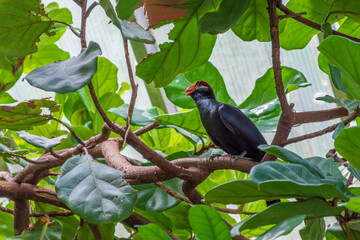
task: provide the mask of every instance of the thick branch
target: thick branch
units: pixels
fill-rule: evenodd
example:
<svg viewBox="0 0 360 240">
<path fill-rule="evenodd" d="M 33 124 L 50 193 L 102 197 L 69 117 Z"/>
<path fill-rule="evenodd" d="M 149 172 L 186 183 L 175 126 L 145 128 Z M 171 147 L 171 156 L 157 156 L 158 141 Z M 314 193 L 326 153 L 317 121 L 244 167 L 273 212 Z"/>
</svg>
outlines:
<svg viewBox="0 0 360 240">
<path fill-rule="evenodd" d="M 28 200 L 24 199 L 16 199 L 14 202 L 14 220 L 13 218 L 14 235 L 19 235 L 29 227 L 30 220 L 29 217 L 29 204 Z M 0 185 L 0 189 L 1 191 L 1 187 Z"/>
<path fill-rule="evenodd" d="M 293 16 L 292 18 L 306 25 L 319 31 L 321 31 L 321 25 L 305 18 L 300 16 Z M 360 42 L 360 38 L 357 38 L 340 32 L 333 30 L 333 35 L 337 35 L 342 36 L 357 42 Z M 279 3 L 277 7 L 280 10 L 286 14 L 292 14 L 290 15 L 296 14 L 285 6 L 280 2 Z"/>
<path fill-rule="evenodd" d="M 86 38 L 86 23 L 87 19 L 86 15 L 87 11 L 87 0 L 83 0 L 79 3 L 81 3 L 81 16 L 82 14 L 81 21 L 81 29 L 80 34 L 81 44 L 82 48 L 86 48 L 87 47 Z"/>
<path fill-rule="evenodd" d="M 10 172 L 4 171 L 0 171 L 0 180 L 2 179 L 10 182 L 11 181 L 13 180 L 13 176 Z"/>
<path fill-rule="evenodd" d="M 342 107 L 332 109 L 315 111 L 300 112 L 296 112 L 295 115 L 294 124 L 298 124 L 309 123 L 317 122 L 326 121 L 342 117 L 348 116 L 349 113 L 347 109 Z"/>
</svg>

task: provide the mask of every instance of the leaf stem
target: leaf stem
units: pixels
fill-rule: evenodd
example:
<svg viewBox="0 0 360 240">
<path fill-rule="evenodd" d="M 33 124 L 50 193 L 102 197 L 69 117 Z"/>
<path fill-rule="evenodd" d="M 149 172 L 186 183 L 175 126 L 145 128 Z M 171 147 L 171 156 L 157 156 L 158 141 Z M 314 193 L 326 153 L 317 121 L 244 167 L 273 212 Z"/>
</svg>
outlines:
<svg viewBox="0 0 360 240">
<path fill-rule="evenodd" d="M 74 130 L 72 130 L 70 126 L 59 119 L 51 115 L 48 115 L 51 120 L 54 120 L 58 122 L 68 129 L 72 135 L 76 140 L 79 143 L 84 146 L 85 146 L 85 145 L 84 141 L 79 138 L 81 137 L 78 137 Z"/>
<path fill-rule="evenodd" d="M 76 36 L 80 38 L 81 37 L 79 32 L 75 30 L 75 29 L 72 25 L 65 22 L 56 20 L 52 20 L 52 22 L 54 22 L 58 23 L 63 24 L 69 27 L 69 28 Z"/>
</svg>

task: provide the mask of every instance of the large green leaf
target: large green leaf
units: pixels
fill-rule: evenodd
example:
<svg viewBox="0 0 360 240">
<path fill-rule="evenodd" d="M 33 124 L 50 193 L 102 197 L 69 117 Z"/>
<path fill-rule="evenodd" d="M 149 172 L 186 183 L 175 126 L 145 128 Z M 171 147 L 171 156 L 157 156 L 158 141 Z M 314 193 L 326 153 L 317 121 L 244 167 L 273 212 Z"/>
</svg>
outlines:
<svg viewBox="0 0 360 240">
<path fill-rule="evenodd" d="M 97 70 L 97 59 L 98 55 L 101 55 L 101 50 L 99 45 L 95 42 L 90 42 L 88 47 L 85 49 L 83 49 L 77 57 L 73 57 L 66 61 L 62 61 L 53 63 L 36 69 L 29 73 L 25 78 L 32 86 L 37 87 L 43 90 L 48 91 L 53 91 L 59 93 L 66 93 L 73 92 L 81 88 L 89 83 Z"/>
<path fill-rule="evenodd" d="M 344 21 L 346 22 L 343 22 L 338 30 L 339 31 L 346 34 L 356 37 L 360 37 L 360 24 L 352 19 L 350 18 L 348 18 Z"/>
<path fill-rule="evenodd" d="M 343 232 L 342 228 L 339 224 L 338 222 L 335 222 L 327 229 L 326 234 L 326 240 L 348 240 L 348 238 L 344 232 Z"/>
<path fill-rule="evenodd" d="M 286 24 L 285 30 L 280 34 L 280 43 L 281 47 L 287 50 L 297 49 L 301 49 L 305 47 L 310 41 L 315 34 L 319 33 L 319 31 L 304 24 L 299 22 L 292 18 L 288 18 Z M 319 24 L 323 24 L 324 19 L 327 15 L 331 8 L 332 1 L 328 0 L 323 1 L 303 0 L 290 0 L 286 5 L 289 9 L 296 13 L 301 12 L 307 12 L 303 17 Z M 330 25 L 334 23 L 339 15 L 334 15 L 329 16 L 327 21 Z M 280 21 L 280 25 L 282 25 L 284 21 Z"/>
<path fill-rule="evenodd" d="M 246 229 L 251 229 L 258 228 L 266 225 L 277 224 L 286 219 L 296 216 L 305 214 L 307 219 L 313 219 L 322 217 L 327 216 L 336 216 L 340 214 L 344 209 L 344 207 L 334 207 L 330 206 L 322 200 L 317 198 L 313 198 L 305 201 L 294 202 L 280 203 L 274 204 L 269 207 L 263 211 L 259 213 L 253 215 L 247 219 L 234 226 L 231 232 L 232 236 L 240 235 L 239 233 Z"/>
<path fill-rule="evenodd" d="M 245 41 L 251 41 L 256 39 L 261 42 L 266 42 L 271 40 L 270 35 L 270 28 L 269 17 L 267 9 L 268 5 L 266 0 L 250 0 L 249 4 L 247 9 L 236 24 L 232 27 L 232 31 L 240 38 Z"/>
<path fill-rule="evenodd" d="M 274 132 L 276 131 L 279 120 L 281 113 L 281 106 L 279 100 L 275 100 L 268 103 L 252 109 L 251 110 L 245 109 L 242 110 L 254 123 L 258 129 L 262 132 Z"/>
<path fill-rule="evenodd" d="M 38 136 L 30 134 L 24 131 L 21 131 L 16 133 L 28 143 L 41 148 L 46 149 L 54 147 L 60 144 L 62 139 L 68 138 L 67 137 L 67 135 L 59 136 L 61 137 L 52 138 L 50 139 L 42 136 Z"/>
<path fill-rule="evenodd" d="M 329 95 L 327 95 L 320 97 L 316 98 L 316 100 L 320 100 L 329 103 L 334 103 L 342 107 L 346 108 L 350 111 L 354 111 L 357 106 L 359 102 L 355 100 L 345 99 L 347 100 L 341 100 L 333 97 Z"/>
<path fill-rule="evenodd" d="M 259 106 L 269 102 L 277 98 L 273 69 L 274 68 L 269 68 L 265 74 L 256 80 L 255 86 L 250 96 L 245 99 L 243 103 L 241 103 L 238 107 L 242 109 L 245 108 L 252 109 Z M 286 93 L 288 93 L 292 91 L 302 87 L 306 87 L 310 85 L 307 81 L 304 75 L 300 72 L 294 69 L 287 67 L 282 67 L 282 75 L 284 86 Z"/>
<path fill-rule="evenodd" d="M 135 10 L 140 4 L 143 0 L 117 0 L 116 10 L 117 16 L 121 19 L 125 19 L 123 20 L 130 18 L 133 14 Z"/>
<path fill-rule="evenodd" d="M 25 240 L 31 240 L 35 239 L 44 240 L 59 240 L 61 239 L 62 229 L 62 225 L 59 221 L 55 220 L 47 224 L 37 224 L 33 230 L 31 231 L 28 230 L 23 232 L 20 236 L 15 237 L 10 239 Z"/>
<path fill-rule="evenodd" d="M 360 153 L 359 148 L 360 144 L 360 140 L 359 136 L 360 132 L 360 126 L 355 126 L 357 127 L 346 128 L 348 129 L 343 129 L 339 134 L 335 140 L 335 148 L 337 152 L 343 156 L 346 160 L 350 162 L 353 167 L 359 170 L 360 170 Z"/>
<path fill-rule="evenodd" d="M 112 222 L 116 222 L 124 220 L 131 214 L 137 198 L 137 194 L 122 178 L 122 172 L 109 167 L 92 160 L 92 156 L 86 155 L 82 156 L 75 156 L 67 160 L 62 167 L 62 176 L 57 179 L 55 183 L 56 192 L 59 198 L 75 213 L 84 219 L 91 223 Z"/>
<path fill-rule="evenodd" d="M 351 19 L 352 19 L 360 23 L 360 2 L 356 0 L 349 0 L 345 1 L 335 1 L 331 3 L 333 4 L 331 8 L 330 14 L 336 15 L 340 14 L 339 13 L 344 15 Z"/>
<path fill-rule="evenodd" d="M 216 34 L 223 33 L 229 30 L 240 18 L 247 9 L 249 4 L 249 0 L 234 1 L 232 0 L 223 0 L 217 10 L 218 11 L 207 13 L 200 19 L 199 24 L 199 28 L 201 33 L 205 33 Z"/>
<path fill-rule="evenodd" d="M 290 195 L 288 194 L 301 197 L 320 197 L 328 199 L 336 197 L 345 200 L 349 199 L 352 194 L 348 191 L 343 182 L 333 178 L 321 178 L 317 175 L 314 174 L 302 165 L 294 164 L 286 164 L 275 162 L 267 162 L 256 166 L 251 170 L 250 174 L 252 181 L 257 185 L 259 190 L 265 191 L 275 196 Z"/>
<path fill-rule="evenodd" d="M 186 130 L 187 131 L 197 134 L 202 134 L 200 135 L 206 134 L 206 132 L 201 122 L 201 121 L 198 109 L 194 109 L 189 111 L 184 112 L 180 112 L 172 114 L 168 114 L 160 115 L 155 117 L 156 120 L 161 120 L 161 124 L 164 125 L 173 125 L 178 126 Z"/>
<path fill-rule="evenodd" d="M 38 50 L 37 52 L 31 55 L 31 57 L 25 59 L 23 66 L 23 72 L 26 73 L 26 74 L 35 69 L 41 67 L 45 65 L 64 60 L 66 60 L 70 57 L 69 53 L 62 50 L 55 44 L 48 44 L 44 45 L 39 45 Z"/>
<path fill-rule="evenodd" d="M 358 100 L 360 100 L 360 73 L 358 70 L 360 67 L 360 62 L 356 60 L 360 55 L 360 44 L 343 37 L 337 36 L 330 36 L 322 42 L 318 48 L 321 53 L 327 58 L 330 64 L 338 68 L 344 76 L 342 79 L 342 81 L 347 90 L 351 93 L 352 96 Z"/>
<path fill-rule="evenodd" d="M 0 129 L 23 130 L 30 129 L 34 126 L 44 124 L 49 121 L 49 115 L 42 115 L 42 109 L 47 109 L 53 112 L 59 111 L 60 107 L 56 102 L 52 101 L 47 98 L 44 98 L 39 100 L 31 100 L 24 102 L 17 102 L 10 104 L 0 104 Z"/>
<path fill-rule="evenodd" d="M 171 240 L 171 238 L 158 226 L 152 223 L 149 224 L 140 226 L 138 226 L 138 234 L 142 236 L 142 239 L 148 239 L 167 240 Z"/>
<path fill-rule="evenodd" d="M 99 2 L 100 4 L 103 8 L 106 13 L 106 15 L 110 18 L 112 22 L 121 32 L 123 38 L 145 43 L 153 43 L 156 41 L 155 40 L 151 34 L 136 23 L 123 21 L 124 20 L 119 19 L 112 4 L 110 0 L 100 0 Z"/>
<path fill-rule="evenodd" d="M 40 35 L 44 33 L 50 35 L 49 31 L 53 24 L 45 13 L 40 0 L 28 0 L 25 2 L 21 0 L 4 0 L 0 2 L 0 13 L 1 11 L 0 20 L 1 24 L 0 29 L 0 53 L 1 55 L 17 57 L 23 57 L 36 51 L 37 48 L 35 44 L 39 39 Z"/>
<path fill-rule="evenodd" d="M 173 207 L 177 205 L 181 201 L 174 198 L 159 188 L 153 183 L 149 184 L 145 184 L 132 187 L 138 191 L 138 200 L 136 204 L 136 207 L 142 210 L 152 212 L 161 212 Z M 164 184 L 175 192 L 182 193 L 182 185 L 183 181 L 176 178 L 163 182 Z"/>
<path fill-rule="evenodd" d="M 297 226 L 302 223 L 306 216 L 304 213 L 303 215 L 299 215 L 295 216 L 285 219 L 273 227 L 257 238 L 257 240 L 274 240 L 283 235 L 287 235 L 289 233 Z"/>
<path fill-rule="evenodd" d="M 169 39 L 174 42 L 167 42 L 159 46 L 161 51 L 151 55 L 150 55 L 137 65 L 136 72 L 137 76 L 138 76 L 148 83 L 154 82 L 156 87 L 163 87 L 172 82 L 177 75 L 186 72 L 203 64 L 207 61 L 210 56 L 216 40 L 216 37 L 208 34 L 200 34 L 198 27 L 198 20 L 204 13 L 204 11 L 211 11 L 213 7 L 212 1 L 204 0 L 190 0 L 182 6 L 176 6 L 179 8 L 188 8 L 188 13 L 186 17 L 178 19 L 174 25 L 174 27 L 169 34 Z"/>
<path fill-rule="evenodd" d="M 190 224 L 197 238 L 197 239 L 218 240 L 230 240 L 230 233 L 229 229 L 226 224 L 222 219 L 219 213 L 214 209 L 208 206 L 204 205 L 196 205 L 191 208 L 189 212 L 189 216 L 188 216 Z"/>
<path fill-rule="evenodd" d="M 232 105 L 236 105 L 227 92 L 225 84 L 223 79 L 216 67 L 209 62 L 207 62 L 199 67 L 192 70 L 184 74 L 181 74 L 176 77 L 174 81 L 164 88 L 166 94 L 170 101 L 176 105 L 182 108 L 189 109 L 196 108 L 196 105 L 193 99 L 185 94 L 185 90 L 193 83 L 197 81 L 202 80 L 206 81 L 212 88 L 218 101 Z"/>
<path fill-rule="evenodd" d="M 154 116 L 143 110 L 137 109 L 135 108 L 133 111 L 133 115 L 131 120 L 131 124 L 137 126 L 145 126 L 152 123 L 156 121 L 154 117 Z M 108 111 L 112 113 L 113 113 L 119 116 L 124 119 L 127 119 L 128 111 L 128 104 L 123 104 L 123 105 L 117 108 L 113 108 Z"/>
<path fill-rule="evenodd" d="M 317 218 L 313 219 L 309 219 L 305 220 L 305 222 L 306 226 L 302 229 L 299 232 L 303 240 L 311 239 L 312 240 L 323 240 L 325 235 L 325 223 L 324 218 Z"/>
</svg>

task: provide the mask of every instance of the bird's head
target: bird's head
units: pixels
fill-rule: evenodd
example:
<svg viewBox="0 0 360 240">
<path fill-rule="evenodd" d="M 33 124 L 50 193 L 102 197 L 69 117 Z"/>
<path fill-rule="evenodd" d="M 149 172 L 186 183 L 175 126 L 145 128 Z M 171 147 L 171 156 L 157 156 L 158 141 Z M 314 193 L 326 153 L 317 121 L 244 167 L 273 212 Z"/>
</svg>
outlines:
<svg viewBox="0 0 360 240">
<path fill-rule="evenodd" d="M 185 92 L 187 95 L 191 95 L 193 93 L 197 92 L 198 90 L 211 93 L 213 96 L 214 94 L 214 92 L 212 88 L 209 84 L 204 81 L 197 81 L 191 85 L 187 88 Z"/>
</svg>

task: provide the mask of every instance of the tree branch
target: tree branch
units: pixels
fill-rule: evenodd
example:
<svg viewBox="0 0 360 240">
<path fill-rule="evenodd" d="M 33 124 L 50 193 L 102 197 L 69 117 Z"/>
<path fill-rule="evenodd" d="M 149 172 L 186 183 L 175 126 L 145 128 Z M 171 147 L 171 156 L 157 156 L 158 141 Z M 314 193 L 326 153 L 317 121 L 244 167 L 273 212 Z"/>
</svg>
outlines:
<svg viewBox="0 0 360 240">
<path fill-rule="evenodd" d="M 80 38 L 81 37 L 79 32 L 75 30 L 75 29 L 72 25 L 65 22 L 56 20 L 52 20 L 52 22 L 54 22 L 58 23 L 63 24 L 69 27 L 69 28 L 76 36 Z"/>
<path fill-rule="evenodd" d="M 13 180 L 13 176 L 10 172 L 4 171 L 0 171 L 0 180 L 2 179 L 7 181 L 10 182 Z"/>
<path fill-rule="evenodd" d="M 15 236 L 19 235 L 28 228 L 30 223 L 29 214 L 29 201 L 23 198 L 18 198 L 14 200 L 14 211 L 13 213 L 14 217 L 13 221 L 14 233 Z M 1 186 L 0 185 L 0 190 L 1 190 Z M 1 191 L 0 192 L 1 195 Z"/>
<path fill-rule="evenodd" d="M 317 122 L 326 121 L 338 118 L 344 117 L 349 115 L 349 113 L 347 109 L 342 107 L 338 107 L 338 108 L 329 109 L 325 110 L 312 111 L 302 112 L 296 112 L 295 115 L 294 124 L 298 124 L 309 123 Z"/>
<path fill-rule="evenodd" d="M 321 25 L 305 18 L 300 16 L 293 16 L 292 18 L 306 25 L 319 31 L 321 31 Z M 357 38 L 340 32 L 333 30 L 333 35 L 335 35 L 342 36 L 357 42 L 360 42 L 360 38 Z M 286 14 L 296 14 L 285 6 L 280 2 L 279 1 L 277 8 Z"/>
<path fill-rule="evenodd" d="M 103 239 L 101 233 L 97 224 L 95 224 L 87 223 L 91 230 L 94 236 L 94 239 L 98 240 L 102 240 Z"/>
</svg>

